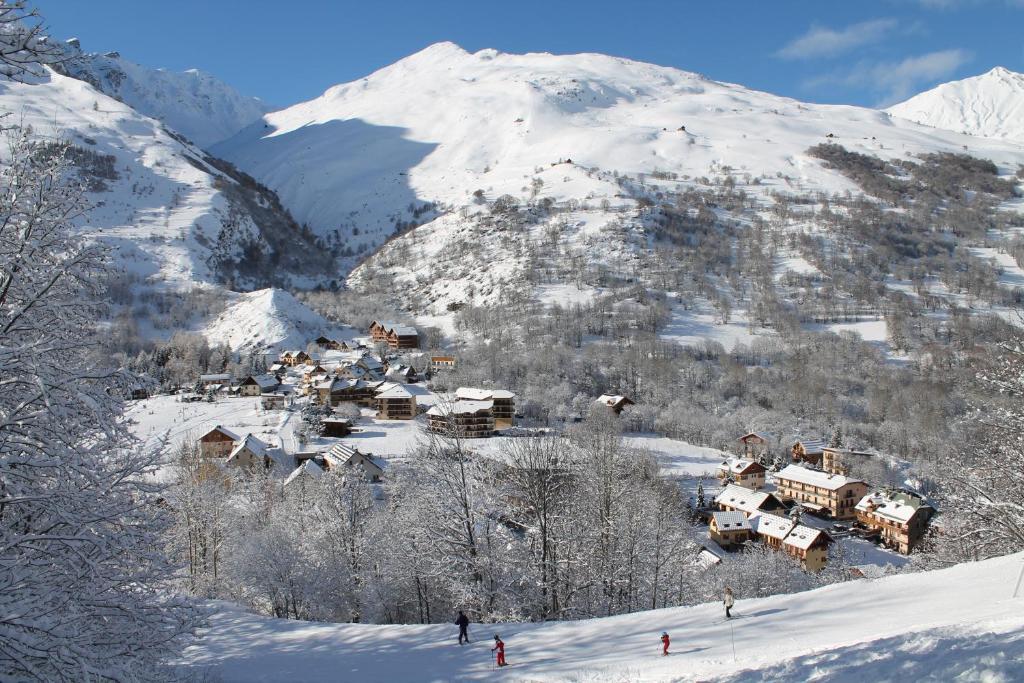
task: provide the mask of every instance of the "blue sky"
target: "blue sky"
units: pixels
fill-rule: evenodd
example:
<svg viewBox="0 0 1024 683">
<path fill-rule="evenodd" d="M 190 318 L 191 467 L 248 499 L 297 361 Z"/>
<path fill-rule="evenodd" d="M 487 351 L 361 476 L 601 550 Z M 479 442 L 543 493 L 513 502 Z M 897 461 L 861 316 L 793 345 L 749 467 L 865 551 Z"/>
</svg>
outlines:
<svg viewBox="0 0 1024 683">
<path fill-rule="evenodd" d="M 505 1 L 417 0 L 362 1 L 176 0 L 36 0 L 55 37 L 78 37 L 86 51 L 118 50 L 126 58 L 149 66 L 180 70 L 198 68 L 220 77 L 244 93 L 280 106 L 315 97 L 332 85 L 358 78 L 433 43 L 448 39 L 471 51 L 491 47 L 508 52 L 601 52 L 699 72 L 713 78 L 811 101 L 877 106 L 892 103 L 941 82 L 981 73 L 998 65 L 1024 72 L 1024 0 L 953 0 L 735 1 L 731 2 L 524 0 Z"/>
</svg>

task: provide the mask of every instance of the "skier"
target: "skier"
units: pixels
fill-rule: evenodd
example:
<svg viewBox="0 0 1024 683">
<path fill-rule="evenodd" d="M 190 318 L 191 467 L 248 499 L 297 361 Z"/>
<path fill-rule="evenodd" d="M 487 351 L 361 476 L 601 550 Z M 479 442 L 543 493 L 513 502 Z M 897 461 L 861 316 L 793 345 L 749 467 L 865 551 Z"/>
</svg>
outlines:
<svg viewBox="0 0 1024 683">
<path fill-rule="evenodd" d="M 731 618 L 730 610 L 734 605 L 734 595 L 731 587 L 726 586 L 725 590 L 723 602 L 725 607 L 726 615 L 726 619 Z"/>
<path fill-rule="evenodd" d="M 661 641 L 663 644 L 663 656 L 668 656 L 669 652 L 670 638 L 667 632 L 662 632 L 661 637 Z"/>
<path fill-rule="evenodd" d="M 504 645 L 498 634 L 494 635 L 495 646 L 492 650 L 492 652 L 497 651 L 496 657 L 497 661 L 497 666 L 502 667 L 506 666 L 507 664 L 505 660 Z"/>
<path fill-rule="evenodd" d="M 461 609 L 455 622 L 455 623 L 459 628 L 459 644 L 469 643 L 468 632 L 469 619 Z"/>
</svg>

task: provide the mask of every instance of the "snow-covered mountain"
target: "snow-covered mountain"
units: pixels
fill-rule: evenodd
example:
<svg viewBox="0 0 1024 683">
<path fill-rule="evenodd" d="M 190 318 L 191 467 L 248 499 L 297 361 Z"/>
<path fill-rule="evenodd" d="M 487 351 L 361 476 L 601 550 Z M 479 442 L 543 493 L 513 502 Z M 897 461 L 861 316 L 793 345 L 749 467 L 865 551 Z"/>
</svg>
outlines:
<svg viewBox="0 0 1024 683">
<path fill-rule="evenodd" d="M 103 240 L 113 248 L 117 264 L 138 277 L 163 286 L 185 289 L 201 283 L 230 282 L 243 289 L 296 276 L 298 283 L 311 283 L 330 276 L 332 258 L 279 207 L 275 196 L 222 161 L 214 159 L 161 124 L 78 79 L 47 71 L 46 76 L 33 84 L 0 80 L 0 112 L 10 113 L 11 120 L 30 127 L 38 137 L 65 140 L 74 145 L 78 173 L 87 184 L 92 208 L 82 226 L 84 233 Z"/>
<path fill-rule="evenodd" d="M 751 600 L 738 599 L 734 620 L 724 620 L 720 603 L 657 610 L 582 621 L 470 626 L 471 645 L 458 647 L 451 624 L 407 625 L 320 624 L 255 616 L 223 603 L 202 640 L 185 651 L 185 662 L 197 671 L 213 671 L 225 682 L 295 678 L 311 682 L 338 680 L 339 671 L 359 672 L 357 677 L 399 683 L 428 680 L 620 681 L 802 681 L 927 680 L 1010 681 L 1024 678 L 1024 596 L 1017 589 L 1024 555 L 1019 554 L 933 571 L 837 584 L 808 592 Z M 498 631 L 506 644 L 510 668 L 501 675 L 494 671 L 488 636 Z M 660 632 L 670 633 L 672 657 L 660 656 Z M 260 648 L 238 648 L 238 642 L 260 642 Z M 388 656 L 396 650 L 415 653 L 415 657 Z"/>
<path fill-rule="evenodd" d="M 72 41 L 68 47 L 73 57 L 59 66 L 66 75 L 86 81 L 97 89 L 135 109 L 139 113 L 158 120 L 203 148 L 230 137 L 261 117 L 271 108 L 256 98 L 243 96 L 233 88 L 212 75 L 193 69 L 181 73 L 142 66 L 123 58 L 117 52 L 101 53 L 81 53 L 77 48 L 77 41 Z"/>
<path fill-rule="evenodd" d="M 980 136 L 1013 140 L 1024 142 L 1024 75 L 1001 67 L 997 67 L 981 75 L 943 84 L 891 107 L 887 111 L 893 115 L 930 126 Z"/>
<path fill-rule="evenodd" d="M 338 339 L 350 339 L 353 334 L 352 330 L 342 330 L 308 308 L 289 293 L 279 289 L 269 288 L 235 296 L 227 308 L 214 320 L 203 329 L 203 334 L 213 343 L 225 343 L 237 350 L 252 348 L 256 346 L 280 350 L 291 349 L 304 349 L 309 341 L 321 335 L 326 335 Z"/>
<path fill-rule="evenodd" d="M 491 49 L 470 53 L 451 43 L 439 43 L 357 81 L 333 87 L 317 98 L 273 113 L 212 149 L 276 190 L 295 217 L 326 238 L 348 240 L 360 254 L 376 249 L 397 230 L 434 217 L 420 208 L 429 203 L 443 216 L 389 244 L 354 272 L 349 282 L 357 287 L 383 273 L 409 285 L 405 292 L 420 296 L 422 312 L 441 314 L 450 304 L 490 302 L 526 264 L 493 230 L 474 231 L 472 217 L 485 210 L 483 204 L 507 193 L 522 202 L 532 198 L 575 204 L 577 211 L 559 218 L 559 231 L 593 260 L 630 258 L 623 244 L 631 239 L 617 209 L 636 205 L 622 192 L 621 175 L 684 187 L 728 176 L 758 194 L 859 191 L 850 180 L 806 153 L 810 146 L 832 140 L 851 150 L 889 158 L 936 151 L 961 152 L 964 147 L 1009 169 L 1024 158 L 1024 147 L 929 128 L 867 108 L 808 104 L 675 69 L 602 55 L 503 54 Z M 479 247 L 479 258 L 441 263 L 465 242 Z"/>
</svg>

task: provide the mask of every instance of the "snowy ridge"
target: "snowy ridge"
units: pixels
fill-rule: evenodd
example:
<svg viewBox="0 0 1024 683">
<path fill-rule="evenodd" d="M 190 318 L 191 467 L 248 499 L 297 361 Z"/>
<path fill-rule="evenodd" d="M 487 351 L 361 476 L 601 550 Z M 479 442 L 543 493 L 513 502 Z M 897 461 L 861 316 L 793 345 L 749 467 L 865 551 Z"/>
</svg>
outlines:
<svg viewBox="0 0 1024 683">
<path fill-rule="evenodd" d="M 892 115 L 934 127 L 985 137 L 1008 139 L 1024 142 L 1024 75 L 1001 67 L 997 67 L 984 74 L 943 84 L 886 109 Z"/>
<path fill-rule="evenodd" d="M 87 82 L 106 94 L 128 105 L 143 115 L 157 119 L 203 148 L 234 135 L 271 109 L 257 98 L 243 96 L 230 86 L 212 75 L 193 69 L 181 73 L 146 67 L 127 60 L 114 52 L 81 54 L 61 66 L 67 75 Z"/>
<path fill-rule="evenodd" d="M 79 174 L 89 189 L 88 197 L 93 207 L 82 226 L 84 234 L 110 244 L 116 264 L 138 277 L 169 288 L 188 288 L 197 284 L 211 284 L 236 275 L 234 268 L 244 260 L 246 245 L 258 245 L 262 254 L 276 251 L 269 238 L 275 241 L 282 235 L 293 240 L 299 227 L 256 190 L 246 187 L 211 165 L 203 151 L 180 139 L 157 121 L 139 113 L 83 81 L 50 71 L 35 84 L 0 81 L 0 112 L 9 112 L 12 120 L 30 128 L 38 139 L 68 141 L 80 151 Z M 259 274 L 238 275 L 235 286 L 243 287 L 259 280 Z M 282 258 L 278 275 L 301 268 L 301 264 Z M 300 237 L 300 246 L 310 243 Z"/>
<path fill-rule="evenodd" d="M 927 128 L 868 108 L 809 104 L 708 79 L 698 74 L 604 55 L 505 54 L 486 49 L 472 54 L 451 43 L 439 43 L 357 81 L 332 87 L 318 98 L 265 115 L 261 121 L 212 149 L 276 190 L 293 214 L 323 237 L 351 242 L 358 256 L 374 251 L 399 228 L 430 219 L 431 213 L 413 216 L 410 210 L 430 201 L 450 216 L 431 228 L 420 228 L 388 244 L 388 253 L 368 259 L 365 266 L 416 286 L 415 294 L 425 303 L 412 310 L 442 316 L 450 303 L 493 303 L 494 295 L 445 293 L 432 284 L 425 265 L 409 267 L 405 252 L 445 252 L 466 238 L 467 219 L 484 209 L 479 204 L 509 194 L 522 202 L 530 198 L 587 204 L 580 227 L 567 243 L 585 252 L 587 238 L 609 246 L 596 256 L 601 260 L 628 257 L 628 233 L 609 237 L 617 216 L 597 207 L 630 208 L 615 175 L 673 174 L 679 187 L 704 176 L 762 179 L 751 192 L 763 194 L 858 191 L 852 182 L 805 153 L 812 145 L 832 140 L 851 150 L 889 158 L 934 151 L 962 152 L 964 145 L 1008 170 L 1024 159 L 1024 147 Z M 464 279 L 477 282 L 491 275 L 505 287 L 519 287 L 522 256 L 497 246 L 494 233 L 472 235 L 480 246 L 478 258 L 466 258 Z M 358 269 L 349 283 L 358 287 L 370 279 Z"/>
<path fill-rule="evenodd" d="M 745 601 L 740 589 L 735 612 L 740 617 L 726 623 L 720 603 L 658 610 L 584 621 L 470 626 L 471 645 L 459 648 L 453 625 L 376 626 L 356 624 L 316 624 L 254 616 L 230 605 L 222 605 L 202 640 L 184 653 L 189 666 L 210 669 L 227 682 L 299 679 L 307 682 L 352 679 L 398 681 L 494 680 L 488 641 L 494 631 L 502 635 L 511 667 L 501 679 L 540 681 L 590 681 L 795 680 L 864 681 L 866 666 L 883 681 L 898 671 L 900 680 L 1020 680 L 1024 672 L 1024 595 L 1012 596 L 1024 562 L 1024 553 L 940 570 L 837 584 L 808 592 Z M 659 633 L 670 633 L 672 657 L 660 657 Z M 238 646 L 258 641 L 258 649 Z M 398 650 L 410 656 L 388 656 Z"/>
<path fill-rule="evenodd" d="M 309 341 L 321 335 L 326 335 L 338 339 L 351 339 L 352 331 L 345 332 L 308 308 L 288 292 L 278 289 L 269 288 L 235 296 L 233 302 L 214 320 L 201 331 L 213 343 L 225 343 L 235 350 L 248 349 L 258 346 L 274 349 L 305 349 Z"/>
</svg>

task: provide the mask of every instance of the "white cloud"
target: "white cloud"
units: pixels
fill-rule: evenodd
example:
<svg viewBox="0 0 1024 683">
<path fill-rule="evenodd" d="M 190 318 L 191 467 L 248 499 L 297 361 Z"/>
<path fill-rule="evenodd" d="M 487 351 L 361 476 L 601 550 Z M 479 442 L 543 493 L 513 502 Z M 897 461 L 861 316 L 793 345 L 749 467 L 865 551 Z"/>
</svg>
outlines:
<svg viewBox="0 0 1024 683">
<path fill-rule="evenodd" d="M 862 61 L 850 70 L 813 78 L 804 83 L 805 87 L 814 88 L 837 84 L 849 87 L 866 87 L 880 96 L 879 106 L 887 106 L 900 101 L 916 93 L 922 84 L 947 78 L 972 58 L 971 52 L 963 49 L 948 49 L 905 58 L 899 61 L 880 62 Z"/>
<path fill-rule="evenodd" d="M 832 29 L 821 26 L 813 26 L 803 35 L 790 42 L 778 51 L 777 56 L 787 59 L 806 59 L 835 56 L 861 46 L 879 41 L 897 26 L 897 21 L 893 19 L 877 19 L 850 25 L 841 29 Z"/>
</svg>

